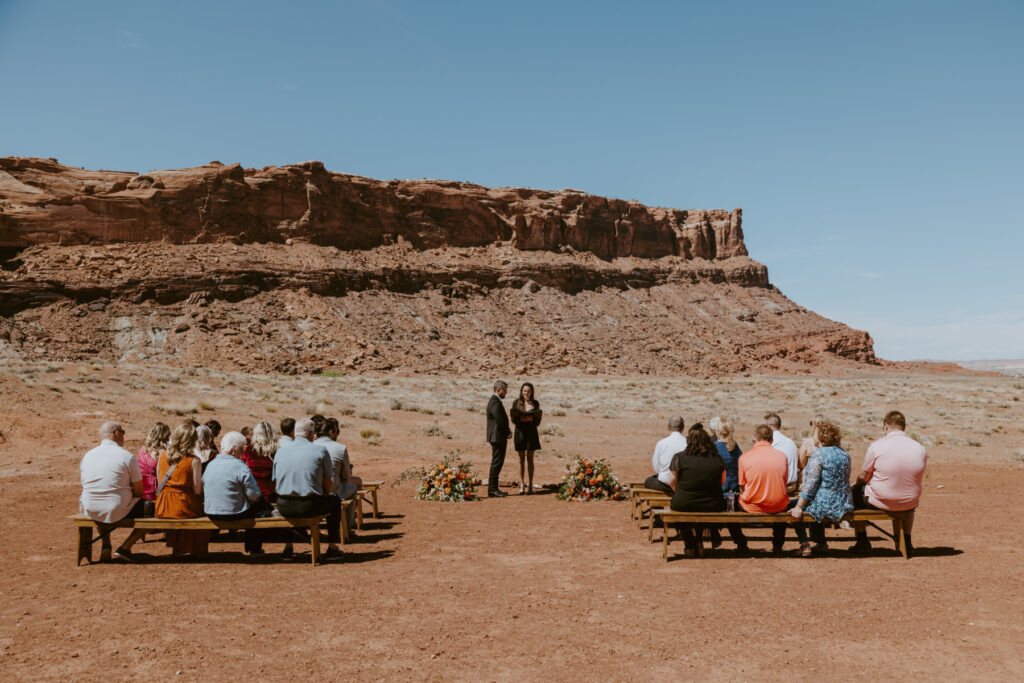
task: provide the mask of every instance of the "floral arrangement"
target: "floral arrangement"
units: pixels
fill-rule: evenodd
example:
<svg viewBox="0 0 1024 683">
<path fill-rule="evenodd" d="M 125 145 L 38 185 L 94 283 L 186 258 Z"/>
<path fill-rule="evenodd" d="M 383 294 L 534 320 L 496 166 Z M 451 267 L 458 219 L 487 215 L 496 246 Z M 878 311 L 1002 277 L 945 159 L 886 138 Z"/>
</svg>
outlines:
<svg viewBox="0 0 1024 683">
<path fill-rule="evenodd" d="M 559 489 L 557 496 L 560 500 L 578 501 L 601 500 L 619 500 L 624 498 L 622 485 L 612 472 L 610 467 L 603 459 L 591 460 L 575 455 L 567 468 L 567 473 Z"/>
<path fill-rule="evenodd" d="M 457 453 L 452 453 L 445 457 L 442 462 L 422 470 L 421 485 L 415 495 L 416 499 L 425 500 L 459 502 L 473 500 L 475 496 L 475 488 L 477 480 L 471 469 L 471 463 L 462 461 Z"/>
</svg>

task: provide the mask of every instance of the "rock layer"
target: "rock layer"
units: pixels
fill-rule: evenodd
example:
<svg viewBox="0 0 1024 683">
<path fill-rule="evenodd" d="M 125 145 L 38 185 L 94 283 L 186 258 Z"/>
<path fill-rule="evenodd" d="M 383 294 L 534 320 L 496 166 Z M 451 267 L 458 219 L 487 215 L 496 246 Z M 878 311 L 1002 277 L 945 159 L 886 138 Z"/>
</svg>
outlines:
<svg viewBox="0 0 1024 683">
<path fill-rule="evenodd" d="M 0 248 L 47 244 L 66 245 L 158 241 L 180 244 L 232 240 L 244 242 L 283 242 L 289 239 L 345 249 L 370 249 L 403 239 L 419 250 L 448 246 L 481 246 L 510 239 L 519 249 L 555 251 L 567 247 L 606 259 L 621 257 L 657 258 L 672 255 L 713 260 L 748 255 L 742 239 L 742 210 L 691 211 L 648 207 L 634 201 L 607 198 L 569 190 L 554 192 L 520 188 L 493 188 L 448 181 L 384 181 L 326 171 L 320 161 L 256 170 L 216 162 L 190 169 L 152 171 L 141 174 L 73 169 L 50 159 L 0 157 Z"/>
<path fill-rule="evenodd" d="M 843 368 L 877 364 L 870 336 L 796 306 L 769 283 L 767 269 L 746 255 L 739 212 L 661 209 L 572 191 L 553 192 L 436 181 L 382 181 L 328 172 L 317 162 L 255 171 L 214 163 L 194 169 L 135 174 L 72 169 L 47 159 L 0 158 L 0 245 L 7 260 L 0 274 L 0 355 L 32 358 L 133 360 L 253 371 L 313 372 L 335 367 L 344 372 L 549 372 L 701 374 Z"/>
</svg>

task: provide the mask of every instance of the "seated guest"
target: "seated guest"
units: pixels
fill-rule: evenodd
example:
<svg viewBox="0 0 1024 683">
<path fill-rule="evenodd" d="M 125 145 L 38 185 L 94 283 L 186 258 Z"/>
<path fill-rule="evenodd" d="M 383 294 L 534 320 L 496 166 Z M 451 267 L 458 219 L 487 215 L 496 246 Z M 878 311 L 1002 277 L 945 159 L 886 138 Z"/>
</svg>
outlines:
<svg viewBox="0 0 1024 683">
<path fill-rule="evenodd" d="M 740 489 L 740 505 L 744 511 L 754 513 L 777 513 L 785 511 L 790 503 L 787 491 L 788 462 L 787 455 L 771 446 L 772 428 L 762 423 L 754 431 L 754 447 L 740 457 L 738 467 L 738 482 Z M 773 523 L 772 551 L 776 554 L 781 554 L 785 541 L 786 523 Z"/>
<path fill-rule="evenodd" d="M 223 520 L 228 521 L 266 517 L 271 514 L 270 505 L 262 495 L 261 491 L 251 471 L 240 459 L 246 447 L 245 435 L 233 431 L 225 434 L 220 443 L 220 452 L 209 464 L 202 476 L 204 499 L 204 511 L 211 520 Z M 246 529 L 244 533 L 244 550 L 251 555 L 263 554 L 260 530 Z"/>
<path fill-rule="evenodd" d="M 332 493 L 342 501 L 352 498 L 363 482 L 360 478 L 351 475 L 351 464 L 346 446 L 337 441 L 340 432 L 339 421 L 334 418 L 327 418 L 317 425 L 317 439 L 313 442 L 326 448 L 331 458 L 335 486 Z M 356 509 L 354 505 L 350 508 L 348 521 L 350 530 L 354 528 Z"/>
<path fill-rule="evenodd" d="M 269 422 L 261 421 L 256 425 L 251 442 L 245 447 L 242 457 L 242 462 L 248 466 L 258 485 L 264 498 L 270 503 L 276 502 L 276 494 L 273 479 L 273 459 L 278 447 L 273 428 Z"/>
<path fill-rule="evenodd" d="M 279 448 L 289 444 L 294 440 L 294 429 L 296 422 L 293 418 L 287 417 L 281 420 L 280 427 L 282 435 L 278 440 L 278 446 Z"/>
<path fill-rule="evenodd" d="M 97 523 L 101 540 L 101 561 L 109 561 L 111 557 L 110 525 L 125 519 L 145 516 L 144 503 L 142 497 L 144 487 L 137 457 L 123 447 L 125 432 L 119 423 L 111 421 L 103 424 L 98 432 L 102 442 L 86 453 L 80 462 L 80 475 L 82 490 L 80 501 L 80 512 Z M 145 535 L 145 531 L 135 529 L 114 554 L 121 559 L 135 561 L 130 548 Z"/>
<path fill-rule="evenodd" d="M 675 473 L 670 469 L 670 465 L 675 455 L 685 450 L 687 445 L 687 439 L 683 436 L 684 420 L 680 415 L 670 417 L 668 424 L 669 435 L 657 442 L 652 458 L 654 473 L 644 481 L 645 488 L 661 491 L 671 494 L 675 491 L 676 485 Z"/>
<path fill-rule="evenodd" d="M 219 435 L 222 428 L 219 422 L 215 419 L 210 419 L 203 425 L 210 429 L 213 439 L 216 439 Z"/>
<path fill-rule="evenodd" d="M 159 480 L 156 501 L 156 517 L 168 519 L 190 519 L 204 516 L 202 496 L 202 465 L 195 453 L 198 428 L 187 422 L 173 430 L 167 449 L 160 456 L 157 473 Z M 206 557 L 211 533 L 207 530 L 175 530 L 167 532 L 166 541 L 174 555 L 190 554 L 196 557 Z"/>
<path fill-rule="evenodd" d="M 265 500 L 269 503 L 275 503 L 277 499 L 273 478 L 273 458 L 279 446 L 272 425 L 266 421 L 260 421 L 254 429 L 252 440 L 243 453 L 242 460 L 250 469 L 258 485 Z M 282 553 L 286 557 L 290 557 L 293 553 L 292 542 L 287 542 Z"/>
<path fill-rule="evenodd" d="M 771 446 L 785 455 L 787 459 L 787 491 L 789 495 L 795 495 L 799 490 L 799 477 L 800 471 L 798 455 L 798 450 L 794 442 L 780 431 L 782 426 L 781 419 L 777 414 L 771 413 L 764 416 L 765 424 L 772 429 L 772 439 Z"/>
<path fill-rule="evenodd" d="M 716 448 L 701 424 L 694 424 L 688 432 L 686 449 L 674 455 L 669 467 L 676 476 L 676 485 L 670 505 L 672 510 L 691 512 L 724 512 L 725 504 L 721 489 L 725 468 Z M 703 525 L 681 524 L 681 530 L 688 558 L 703 553 L 702 543 Z M 745 541 L 741 534 L 739 538 L 733 537 L 741 551 L 747 550 Z"/>
<path fill-rule="evenodd" d="M 253 435 L 253 429 L 248 426 L 244 426 L 238 431 L 245 437 L 247 445 L 251 444 L 252 439 Z"/>
<path fill-rule="evenodd" d="M 725 466 L 726 479 L 722 486 L 723 494 L 739 494 L 738 475 L 738 462 L 742 452 L 734 438 L 734 429 L 732 423 L 718 418 L 713 418 L 712 423 L 715 424 L 714 434 L 717 438 L 715 445 Z"/>
<path fill-rule="evenodd" d="M 804 470 L 811 454 L 821 446 L 817 441 L 817 429 L 818 425 L 827 420 L 822 414 L 817 414 L 810 420 L 810 435 L 803 439 L 798 449 L 798 466 L 801 472 Z"/>
<path fill-rule="evenodd" d="M 904 524 L 904 532 L 908 553 L 913 551 L 911 536 L 915 511 L 922 493 L 922 482 L 927 463 L 927 455 L 924 446 L 905 434 L 906 420 L 900 411 L 891 411 L 884 417 L 882 430 L 885 435 L 869 445 L 861 472 L 853 489 L 854 506 L 858 509 L 877 509 L 889 511 L 908 511 Z M 851 550 L 855 552 L 870 551 L 865 522 L 856 522 L 855 527 L 857 540 Z"/>
<path fill-rule="evenodd" d="M 170 428 L 165 423 L 157 422 L 151 429 L 148 435 L 144 446 L 140 448 L 137 457 L 143 482 L 143 492 L 142 497 L 145 502 L 146 517 L 154 517 L 157 481 L 156 472 L 158 460 L 162 452 L 166 449 L 170 436 Z"/>
<path fill-rule="evenodd" d="M 199 460 L 202 468 L 205 469 L 209 462 L 216 454 L 216 450 L 214 444 L 214 438 L 212 429 L 206 425 L 201 425 L 195 428 L 196 438 L 196 442 L 193 453 Z"/>
<path fill-rule="evenodd" d="M 323 445 L 312 443 L 315 432 L 313 420 L 303 418 L 296 423 L 294 441 L 278 450 L 274 458 L 273 477 L 278 498 L 277 509 L 285 518 L 304 518 L 326 515 L 328 534 L 328 554 L 333 555 L 339 552 L 341 513 L 340 499 L 331 493 L 335 487 L 331 457 Z"/>
<path fill-rule="evenodd" d="M 854 509 L 850 486 L 850 455 L 840 447 L 841 435 L 838 425 L 823 419 L 817 423 L 815 439 L 821 445 L 811 456 L 804 471 L 803 483 L 797 505 L 790 511 L 795 520 L 800 520 L 804 511 L 816 520 L 810 526 L 810 536 L 814 544 L 813 549 L 807 542 L 801 542 L 800 555 L 808 558 L 812 553 L 820 553 L 827 550 L 824 522 L 838 522 Z"/>
</svg>

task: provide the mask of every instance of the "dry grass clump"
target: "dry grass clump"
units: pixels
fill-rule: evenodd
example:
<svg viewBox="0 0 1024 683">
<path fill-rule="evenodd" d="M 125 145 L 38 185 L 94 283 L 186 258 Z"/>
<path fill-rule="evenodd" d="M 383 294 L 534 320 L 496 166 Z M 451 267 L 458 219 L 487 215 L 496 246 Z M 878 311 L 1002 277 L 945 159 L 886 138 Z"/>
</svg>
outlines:
<svg viewBox="0 0 1024 683">
<path fill-rule="evenodd" d="M 565 432 L 558 424 L 552 424 L 547 426 L 540 428 L 539 433 L 543 435 L 561 437 L 565 436 Z"/>
<path fill-rule="evenodd" d="M 382 445 L 383 439 L 379 431 L 372 429 L 364 429 L 360 431 L 360 435 L 367 445 Z"/>
<path fill-rule="evenodd" d="M 162 413 L 184 417 L 188 417 L 200 412 L 200 406 L 194 403 L 176 404 L 160 404 L 151 406 L 151 409 Z"/>
<path fill-rule="evenodd" d="M 434 422 L 423 428 L 423 433 L 428 436 L 436 437 L 440 437 L 448 439 L 452 439 L 453 438 L 452 434 L 447 431 L 436 422 Z"/>
<path fill-rule="evenodd" d="M 373 412 L 363 412 L 358 415 L 360 419 L 376 421 L 383 421 L 383 417 L 379 413 Z"/>
</svg>

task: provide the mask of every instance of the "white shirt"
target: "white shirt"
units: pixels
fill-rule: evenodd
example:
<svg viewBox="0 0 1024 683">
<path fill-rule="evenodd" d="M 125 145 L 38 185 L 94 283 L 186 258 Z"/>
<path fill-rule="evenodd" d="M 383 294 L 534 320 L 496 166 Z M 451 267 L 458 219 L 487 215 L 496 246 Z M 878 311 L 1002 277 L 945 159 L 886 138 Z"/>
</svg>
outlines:
<svg viewBox="0 0 1024 683">
<path fill-rule="evenodd" d="M 136 455 L 118 445 L 112 440 L 104 439 L 101 444 L 85 454 L 80 464 L 82 492 L 80 500 L 80 510 L 96 522 L 113 523 L 122 519 L 132 508 L 139 499 L 133 495 L 131 484 L 142 479 Z"/>
<path fill-rule="evenodd" d="M 675 454 L 684 450 L 688 444 L 681 432 L 673 431 L 670 435 L 659 441 L 656 445 L 652 459 L 652 465 L 660 482 L 671 485 L 675 483 L 676 475 L 668 469 Z"/>
<path fill-rule="evenodd" d="M 278 440 L 278 448 L 281 448 L 290 444 L 293 443 L 293 438 L 286 435 L 282 435 Z"/>
<path fill-rule="evenodd" d="M 788 471 L 787 484 L 792 484 L 796 482 L 799 476 L 798 450 L 793 440 L 787 437 L 777 430 L 773 430 L 773 436 L 772 447 L 780 451 L 786 455 L 788 466 Z"/>
</svg>

